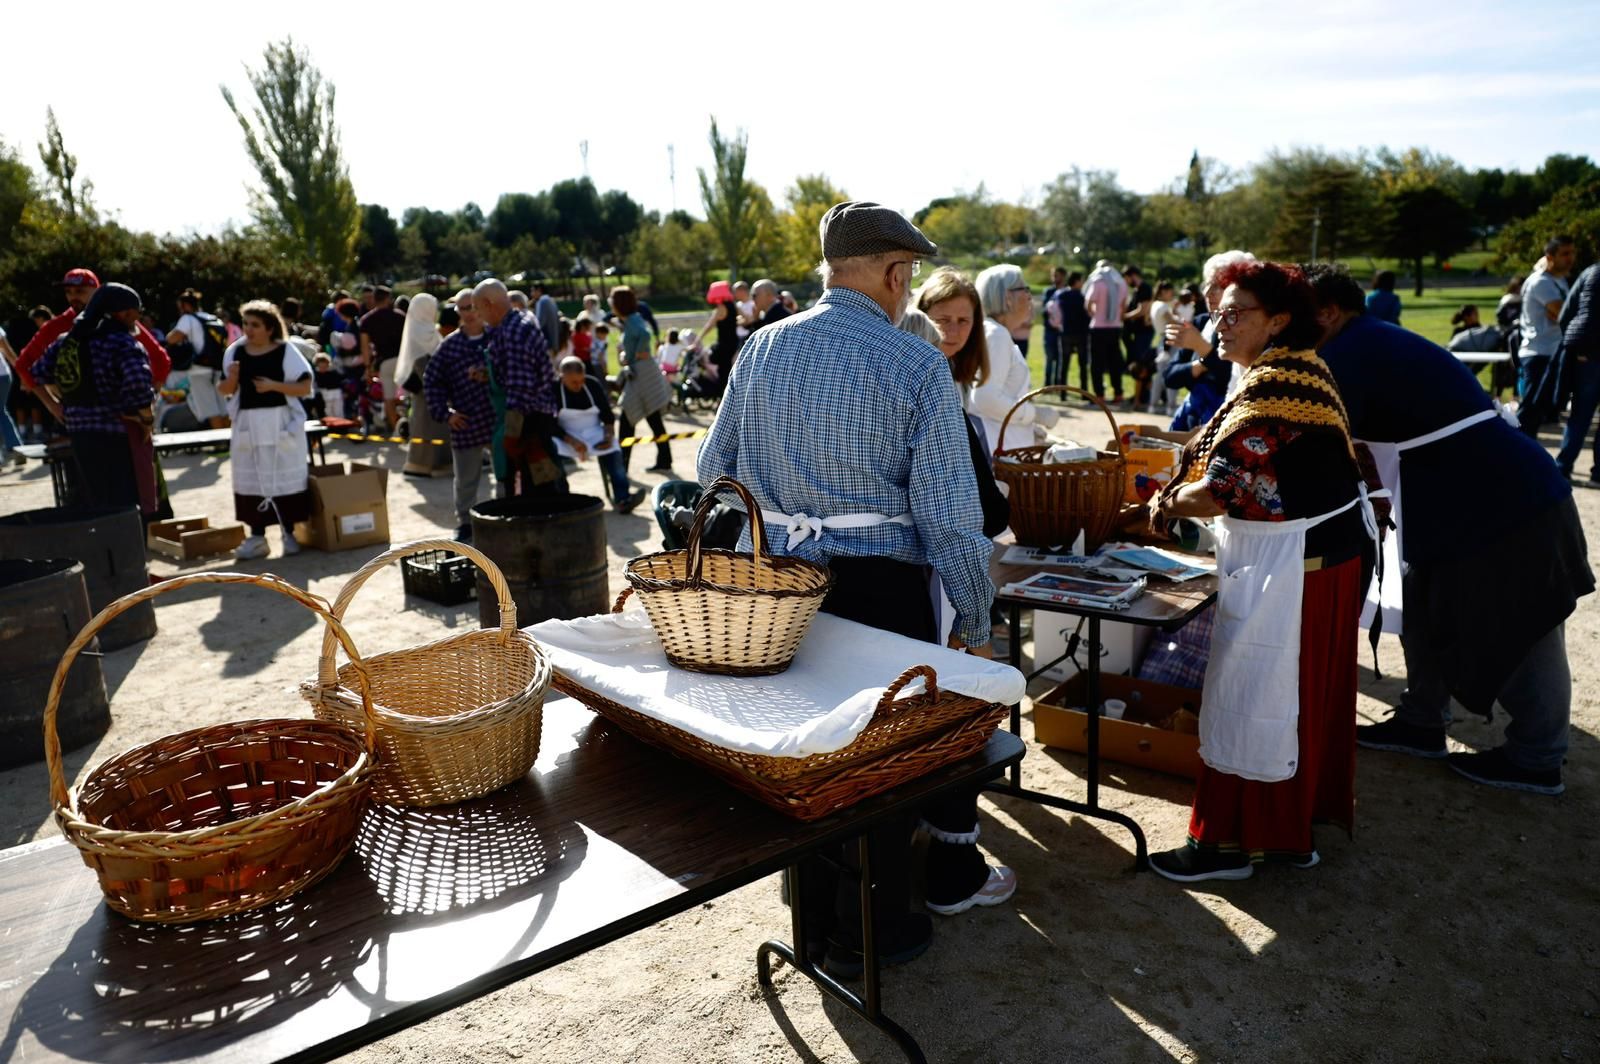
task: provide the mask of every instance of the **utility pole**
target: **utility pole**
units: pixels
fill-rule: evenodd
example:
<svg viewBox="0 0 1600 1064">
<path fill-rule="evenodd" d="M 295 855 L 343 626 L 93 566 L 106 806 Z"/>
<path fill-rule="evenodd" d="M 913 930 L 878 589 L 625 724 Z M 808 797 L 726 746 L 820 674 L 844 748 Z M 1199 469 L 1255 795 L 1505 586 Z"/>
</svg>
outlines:
<svg viewBox="0 0 1600 1064">
<path fill-rule="evenodd" d="M 675 214 L 677 210 L 675 176 L 675 152 L 674 145 L 668 144 L 667 149 L 669 160 L 669 181 L 671 185 L 671 193 L 672 209 Z"/>
<path fill-rule="evenodd" d="M 1318 253 L 1320 229 L 1321 224 L 1320 215 L 1320 206 L 1314 209 L 1313 227 L 1311 249 L 1311 260 L 1314 264 L 1318 259 Z"/>
<path fill-rule="evenodd" d="M 582 161 L 582 165 L 583 173 L 585 178 L 589 178 L 589 170 L 587 161 L 589 148 L 589 143 L 586 139 L 580 141 L 579 148 Z"/>
</svg>

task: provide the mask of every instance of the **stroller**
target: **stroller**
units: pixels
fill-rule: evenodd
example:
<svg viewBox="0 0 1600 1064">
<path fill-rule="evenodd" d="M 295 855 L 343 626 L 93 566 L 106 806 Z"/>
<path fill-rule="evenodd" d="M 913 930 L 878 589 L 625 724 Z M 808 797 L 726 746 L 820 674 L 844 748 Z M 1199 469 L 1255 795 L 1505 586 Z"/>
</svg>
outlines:
<svg viewBox="0 0 1600 1064">
<path fill-rule="evenodd" d="M 703 345 L 698 345 L 683 352 L 674 391 L 678 408 L 685 413 L 697 407 L 714 410 L 718 405 L 722 389 L 717 368 L 711 361 L 709 350 Z"/>
</svg>

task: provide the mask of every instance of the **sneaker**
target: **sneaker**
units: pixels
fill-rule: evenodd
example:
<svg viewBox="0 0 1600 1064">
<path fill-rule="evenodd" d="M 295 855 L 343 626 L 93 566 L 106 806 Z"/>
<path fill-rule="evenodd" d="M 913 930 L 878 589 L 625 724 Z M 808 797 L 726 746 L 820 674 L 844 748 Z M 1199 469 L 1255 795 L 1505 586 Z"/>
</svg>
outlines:
<svg viewBox="0 0 1600 1064">
<path fill-rule="evenodd" d="M 470 524 L 464 524 L 459 526 L 455 529 L 454 536 L 455 541 L 468 544 L 472 543 L 472 528 Z"/>
<path fill-rule="evenodd" d="M 1433 728 L 1411 724 L 1392 717 L 1376 724 L 1357 726 L 1356 731 L 1356 744 L 1364 748 L 1402 753 L 1428 759 L 1441 759 L 1447 756 L 1444 727 Z"/>
<path fill-rule="evenodd" d="M 298 554 L 303 550 L 291 530 L 285 530 L 282 539 L 282 556 L 286 557 Z"/>
<path fill-rule="evenodd" d="M 614 505 L 615 511 L 620 514 L 627 514 L 636 508 L 646 497 L 646 492 L 642 489 L 636 489 L 625 497 L 618 500 Z"/>
<path fill-rule="evenodd" d="M 1565 791 L 1560 769 L 1534 770 L 1521 768 L 1512 764 L 1501 747 L 1486 751 L 1465 753 L 1453 753 L 1448 756 L 1448 766 L 1459 774 L 1475 782 L 1493 787 L 1551 796 L 1560 795 Z"/>
<path fill-rule="evenodd" d="M 879 968 L 891 967 L 910 962 L 925 953 L 931 944 L 933 933 L 932 919 L 924 914 L 908 913 L 897 935 L 883 934 L 879 944 Z M 858 947 L 835 940 L 829 941 L 823 960 L 823 968 L 828 974 L 840 979 L 859 979 L 864 971 L 864 959 Z"/>
<path fill-rule="evenodd" d="M 942 905 L 929 901 L 925 902 L 927 908 L 934 913 L 948 916 L 960 914 L 975 906 L 989 907 L 999 905 L 1010 899 L 1017 889 L 1018 877 L 1013 870 L 1005 866 L 989 866 L 987 881 L 978 891 L 966 898 L 949 905 Z"/>
<path fill-rule="evenodd" d="M 9 459 L 10 463 L 15 466 L 20 467 L 25 465 L 27 460 L 23 455 L 13 450 L 10 454 Z"/>
<path fill-rule="evenodd" d="M 1289 859 L 1288 864 L 1293 868 L 1299 870 L 1307 870 L 1316 867 L 1320 862 L 1320 854 L 1314 849 L 1310 854 L 1303 857 L 1293 858 Z"/>
<path fill-rule="evenodd" d="M 1200 850 L 1190 846 L 1184 846 L 1165 852 L 1151 855 L 1149 859 L 1151 870 L 1168 879 L 1185 883 L 1212 880 L 1245 880 L 1253 875 L 1254 867 L 1247 855 L 1240 853 L 1226 854 Z"/>
<path fill-rule="evenodd" d="M 268 544 L 264 535 L 251 535 L 244 539 L 235 551 L 235 560 L 248 560 L 268 557 L 269 552 Z"/>
</svg>

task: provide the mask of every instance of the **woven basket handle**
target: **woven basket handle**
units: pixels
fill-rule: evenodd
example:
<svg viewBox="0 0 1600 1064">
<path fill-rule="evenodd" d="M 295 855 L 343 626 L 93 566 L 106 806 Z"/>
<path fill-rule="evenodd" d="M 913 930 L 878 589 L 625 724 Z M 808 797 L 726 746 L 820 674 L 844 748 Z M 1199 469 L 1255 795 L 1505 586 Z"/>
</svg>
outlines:
<svg viewBox="0 0 1600 1064">
<path fill-rule="evenodd" d="M 1078 388 L 1064 385 L 1043 386 L 1030 392 L 1019 399 L 1008 412 L 1002 423 L 999 441 L 991 441 L 997 455 L 1002 451 L 1004 438 L 1012 416 L 1025 403 L 1046 392 L 1064 392 L 1083 396 L 1093 401 L 1107 417 L 1112 427 L 1112 437 L 1116 444 L 1119 455 L 1126 455 L 1120 439 L 1120 430 L 1110 409 L 1103 399 L 1092 393 Z"/>
<path fill-rule="evenodd" d="M 331 639 L 337 639 L 357 670 L 365 724 L 365 746 L 369 753 L 375 752 L 375 723 L 369 696 L 367 669 L 344 627 L 322 599 L 271 574 L 256 575 L 232 573 L 208 572 L 177 577 L 137 590 L 110 603 L 90 620 L 67 647 L 53 677 L 44 712 L 43 727 L 52 802 L 59 809 L 68 807 L 69 794 L 62 764 L 61 748 L 56 723 L 60 700 L 69 670 L 79 654 L 105 625 L 127 610 L 167 592 L 198 584 L 228 584 L 258 587 L 284 595 L 315 613 L 322 619 Z"/>
<path fill-rule="evenodd" d="M 444 550 L 467 557 L 483 571 L 495 591 L 499 607 L 502 644 L 508 643 L 517 631 L 516 606 L 505 578 L 496 564 L 485 555 L 470 545 L 447 539 L 425 539 L 394 547 L 373 558 L 352 575 L 340 591 L 332 606 L 333 616 L 342 621 L 355 595 L 371 576 L 398 559 L 429 551 Z M 338 682 L 335 660 L 336 642 L 332 629 L 325 634 L 319 665 L 318 683 L 324 687 L 336 686 Z"/>
<path fill-rule="evenodd" d="M 696 510 L 688 536 L 689 560 L 687 586 L 696 589 L 702 587 L 702 561 L 701 538 L 704 524 L 717 501 L 718 494 L 723 491 L 731 491 L 739 495 L 745 505 L 749 516 L 752 539 L 753 571 L 755 588 L 763 588 L 762 573 L 770 570 L 771 559 L 764 520 L 761 509 L 747 488 L 740 482 L 729 476 L 720 476 L 705 489 Z M 769 563 L 765 568 L 761 563 L 763 558 Z"/>
<path fill-rule="evenodd" d="M 623 588 L 615 600 L 611 610 L 613 614 L 620 613 L 623 611 L 625 602 L 633 591 L 632 585 Z"/>
<path fill-rule="evenodd" d="M 908 684 L 919 677 L 925 680 L 926 692 L 929 696 L 936 699 L 938 695 L 937 679 L 934 667 L 924 664 L 910 667 L 894 680 L 885 690 L 874 712 L 874 721 L 884 720 L 899 711 L 896 707 L 896 698 Z"/>
</svg>

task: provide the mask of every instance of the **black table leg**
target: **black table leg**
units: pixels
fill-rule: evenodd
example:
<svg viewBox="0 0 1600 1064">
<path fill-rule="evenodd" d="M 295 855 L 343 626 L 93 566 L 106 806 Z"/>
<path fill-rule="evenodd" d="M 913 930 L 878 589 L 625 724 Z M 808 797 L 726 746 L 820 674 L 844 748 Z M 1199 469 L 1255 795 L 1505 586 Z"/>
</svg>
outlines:
<svg viewBox="0 0 1600 1064">
<path fill-rule="evenodd" d="M 776 955 L 808 978 L 825 994 L 844 1005 L 894 1040 L 911 1064 L 927 1064 L 927 1058 L 910 1034 L 882 1013 L 880 968 L 873 914 L 873 879 L 869 835 L 864 831 L 858 838 L 862 952 L 864 968 L 862 994 L 858 996 L 811 962 L 803 953 L 806 939 L 802 884 L 802 866 L 797 864 L 789 868 L 789 896 L 793 937 L 801 952 L 798 956 L 794 947 L 777 940 L 769 940 L 760 946 L 757 953 L 758 981 L 762 987 L 771 989 L 771 958 Z"/>
<path fill-rule="evenodd" d="M 1088 802 L 1081 802 L 1022 787 L 1020 779 L 1020 764 L 1011 766 L 1009 782 L 992 782 L 985 785 L 985 790 L 1020 798 L 1050 807 L 1118 824 L 1128 829 L 1134 838 L 1136 848 L 1135 871 L 1146 869 L 1148 859 L 1148 845 L 1142 829 L 1132 818 L 1120 812 L 1103 809 L 1099 804 L 1099 729 L 1101 712 L 1100 685 L 1100 617 L 1089 615 L 1088 619 L 1087 660 L 1085 671 L 1088 722 L 1087 777 Z M 1020 626 L 1020 606 L 1016 603 L 1007 603 L 1012 634 L 1008 658 L 1011 666 L 1021 671 L 1020 639 L 1015 636 Z M 1011 731 L 1020 737 L 1020 702 L 1011 706 Z"/>
</svg>

